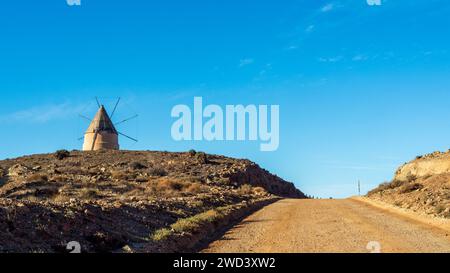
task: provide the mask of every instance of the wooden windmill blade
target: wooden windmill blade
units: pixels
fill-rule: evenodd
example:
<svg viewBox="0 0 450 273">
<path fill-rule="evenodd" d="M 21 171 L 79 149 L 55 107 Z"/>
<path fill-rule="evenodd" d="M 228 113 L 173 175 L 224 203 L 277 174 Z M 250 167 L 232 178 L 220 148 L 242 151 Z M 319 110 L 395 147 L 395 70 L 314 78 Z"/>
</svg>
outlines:
<svg viewBox="0 0 450 273">
<path fill-rule="evenodd" d="M 96 142 L 97 141 L 98 133 L 99 132 L 95 132 L 91 148 L 91 151 L 94 151 Z"/>
<path fill-rule="evenodd" d="M 100 109 L 101 106 L 100 102 L 98 98 L 98 97 L 95 97 L 97 105 Z"/>
<path fill-rule="evenodd" d="M 135 142 L 138 142 L 138 140 L 129 136 L 126 135 L 120 132 L 118 132 L 119 134 Z"/>
<path fill-rule="evenodd" d="M 110 117 L 113 118 L 114 115 L 116 111 L 118 106 L 121 99 L 120 97 L 119 97 L 115 105 Z"/>
<path fill-rule="evenodd" d="M 135 115 L 131 117 L 123 120 L 114 124 L 116 126 L 129 121 L 138 117 L 139 117 L 139 115 Z"/>
</svg>

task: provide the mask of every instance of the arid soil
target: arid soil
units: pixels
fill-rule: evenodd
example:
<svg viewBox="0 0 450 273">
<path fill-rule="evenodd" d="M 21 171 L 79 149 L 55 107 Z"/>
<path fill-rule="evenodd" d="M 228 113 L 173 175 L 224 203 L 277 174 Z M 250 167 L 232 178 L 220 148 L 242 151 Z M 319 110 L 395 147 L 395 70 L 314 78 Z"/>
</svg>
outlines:
<svg viewBox="0 0 450 273">
<path fill-rule="evenodd" d="M 123 249 L 132 250 L 134 245 L 145 245 L 147 249 L 157 252 L 157 248 L 150 246 L 159 244 L 162 239 L 175 238 L 195 233 L 206 224 L 220 226 L 222 220 L 230 218 L 228 214 L 247 210 L 254 204 L 282 197 L 304 198 L 305 196 L 291 184 L 264 170 L 257 165 L 247 160 L 239 160 L 192 151 L 187 153 L 114 151 L 80 152 L 76 151 L 70 152 L 62 151 L 56 154 L 34 155 L 15 159 L 0 161 L 0 252 L 65 252 L 67 243 L 73 241 L 80 242 L 83 252 L 108 252 Z M 171 250 L 182 251 L 187 249 L 178 249 L 176 244 Z"/>
<path fill-rule="evenodd" d="M 337 253 L 367 253 L 377 249 L 378 245 L 370 242 L 378 242 L 381 252 L 391 253 L 426 252 L 450 252 L 450 229 L 443 229 L 434 227 L 415 220 L 413 214 L 410 218 L 378 208 L 367 203 L 352 199 L 340 200 L 305 200 L 285 199 L 268 206 L 253 214 L 229 231 L 220 239 L 210 244 L 203 252 L 208 253 Z"/>
<path fill-rule="evenodd" d="M 421 214 L 450 219 L 450 153 L 435 152 L 424 156 L 419 156 L 414 160 L 401 166 L 397 171 L 394 177 L 393 181 L 384 183 L 377 188 L 369 192 L 368 197 L 374 200 L 380 201 Z"/>
</svg>

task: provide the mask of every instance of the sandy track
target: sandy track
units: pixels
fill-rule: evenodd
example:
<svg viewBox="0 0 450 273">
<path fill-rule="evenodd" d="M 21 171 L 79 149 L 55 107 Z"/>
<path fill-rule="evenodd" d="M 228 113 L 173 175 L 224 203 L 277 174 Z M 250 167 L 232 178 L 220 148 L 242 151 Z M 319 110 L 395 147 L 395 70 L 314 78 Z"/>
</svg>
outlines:
<svg viewBox="0 0 450 273">
<path fill-rule="evenodd" d="M 379 242 L 381 246 L 381 252 L 450 252 L 450 231 L 443 230 L 376 207 L 360 201 L 350 199 L 340 200 L 301 200 L 285 199 L 266 207 L 250 216 L 229 231 L 220 239 L 212 243 L 202 252 L 209 253 L 321 253 L 325 252 L 340 253 L 368 253 L 367 244 L 373 241 Z"/>
</svg>

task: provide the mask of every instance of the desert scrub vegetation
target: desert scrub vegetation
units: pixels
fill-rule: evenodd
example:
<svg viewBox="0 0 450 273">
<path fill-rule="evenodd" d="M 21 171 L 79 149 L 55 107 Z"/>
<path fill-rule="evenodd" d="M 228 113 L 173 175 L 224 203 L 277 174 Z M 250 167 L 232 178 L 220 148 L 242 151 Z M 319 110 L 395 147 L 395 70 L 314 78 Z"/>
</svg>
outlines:
<svg viewBox="0 0 450 273">
<path fill-rule="evenodd" d="M 127 172 L 125 171 L 116 170 L 111 172 L 111 177 L 116 180 L 128 180 L 129 177 Z"/>
<path fill-rule="evenodd" d="M 167 171 L 165 169 L 157 167 L 153 168 L 151 168 L 148 172 L 149 175 L 156 177 L 163 177 L 168 175 Z"/>
<path fill-rule="evenodd" d="M 154 232 L 151 236 L 151 238 L 152 240 L 157 242 L 166 240 L 168 238 L 173 234 L 172 230 L 165 228 L 158 230 Z"/>
<path fill-rule="evenodd" d="M 160 178 L 159 180 L 153 181 L 149 181 L 150 185 L 149 189 L 152 194 L 166 196 L 179 196 L 185 194 L 198 194 L 206 191 L 206 187 L 198 183 L 194 183 L 173 178 Z"/>
<path fill-rule="evenodd" d="M 62 160 L 66 158 L 70 157 L 70 152 L 66 150 L 59 150 L 55 152 L 55 156 L 58 160 Z"/>
<path fill-rule="evenodd" d="M 254 188 L 253 189 L 253 193 L 257 195 L 266 195 L 269 193 L 262 187 L 256 187 Z"/>
<path fill-rule="evenodd" d="M 237 189 L 238 194 L 243 195 L 248 195 L 253 194 L 254 189 L 253 188 L 252 186 L 248 184 L 245 184 L 241 186 Z"/>
<path fill-rule="evenodd" d="M 47 175 L 45 174 L 37 173 L 29 176 L 24 180 L 27 182 L 48 182 L 49 179 Z"/>
<path fill-rule="evenodd" d="M 188 218 L 181 219 L 176 222 L 169 227 L 171 228 L 164 228 L 156 231 L 151 235 L 151 239 L 155 241 L 163 241 L 167 239 L 171 236 L 175 234 L 189 233 L 193 233 L 200 229 L 203 226 L 207 224 L 212 224 L 216 222 L 220 222 L 226 215 L 226 213 L 229 209 L 229 207 L 219 208 L 210 210 L 196 215 Z"/>
<path fill-rule="evenodd" d="M 207 154 L 203 152 L 197 152 L 195 155 L 196 160 L 198 164 L 208 164 L 209 162 L 209 160 Z"/>
<path fill-rule="evenodd" d="M 436 205 L 435 212 L 436 214 L 441 216 L 445 218 L 450 218 L 450 206 L 449 204 L 445 205 L 441 204 L 437 206 Z"/>
<path fill-rule="evenodd" d="M 381 184 L 376 188 L 372 190 L 368 193 L 369 196 L 377 193 L 381 193 L 388 190 L 391 190 L 399 188 L 403 186 L 403 188 L 399 191 L 402 193 L 406 193 L 421 189 L 422 185 L 421 185 L 417 183 L 411 184 L 417 180 L 417 176 L 411 174 L 409 175 L 408 175 L 405 181 L 401 180 L 394 179 L 392 182 L 385 182 Z"/>
<path fill-rule="evenodd" d="M 140 170 L 147 169 L 147 165 L 146 167 L 143 163 L 135 161 L 136 162 L 132 162 L 130 165 L 130 168 L 134 170 Z"/>
<path fill-rule="evenodd" d="M 446 209 L 447 208 L 443 205 L 438 205 L 437 207 L 436 205 L 435 211 L 438 215 L 439 214 L 443 213 Z"/>
<path fill-rule="evenodd" d="M 97 199 L 97 198 L 101 197 L 101 195 L 97 189 L 91 188 L 82 188 L 80 192 L 80 197 L 83 199 Z"/>
<path fill-rule="evenodd" d="M 369 196 L 374 194 L 384 192 L 384 191 L 394 189 L 400 187 L 406 183 L 407 183 L 406 181 L 394 180 L 391 182 L 385 182 L 381 184 L 376 188 L 370 191 L 369 192 L 368 194 Z"/>
<path fill-rule="evenodd" d="M 400 191 L 400 193 L 405 194 L 405 193 L 409 193 L 414 191 L 419 190 L 423 188 L 423 185 L 419 183 L 411 183 L 413 184 L 408 184 L 402 187 Z"/>
</svg>

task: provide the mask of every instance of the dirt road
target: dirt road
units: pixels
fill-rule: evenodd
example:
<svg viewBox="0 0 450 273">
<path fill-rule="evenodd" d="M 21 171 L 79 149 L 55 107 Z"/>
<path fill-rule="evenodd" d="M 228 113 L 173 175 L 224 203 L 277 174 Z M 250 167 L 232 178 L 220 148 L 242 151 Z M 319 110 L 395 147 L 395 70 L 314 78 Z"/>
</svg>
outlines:
<svg viewBox="0 0 450 273">
<path fill-rule="evenodd" d="M 225 234 L 223 238 L 214 242 L 202 252 L 209 253 L 319 253 L 325 252 L 340 253 L 368 253 L 368 242 L 379 242 L 371 244 L 375 251 L 379 244 L 381 252 L 395 253 L 400 252 L 450 252 L 450 232 L 414 220 L 370 205 L 366 203 L 351 199 L 339 200 L 298 200 L 286 199 L 273 204 L 253 214 Z"/>
</svg>

